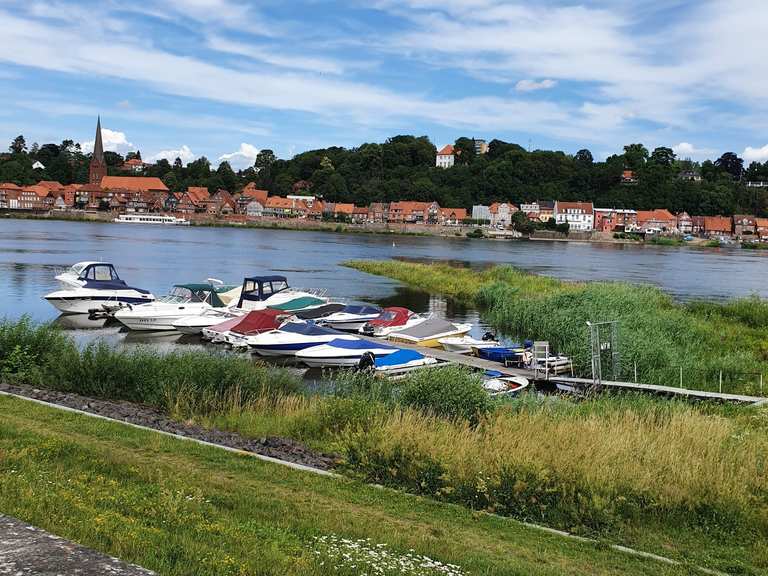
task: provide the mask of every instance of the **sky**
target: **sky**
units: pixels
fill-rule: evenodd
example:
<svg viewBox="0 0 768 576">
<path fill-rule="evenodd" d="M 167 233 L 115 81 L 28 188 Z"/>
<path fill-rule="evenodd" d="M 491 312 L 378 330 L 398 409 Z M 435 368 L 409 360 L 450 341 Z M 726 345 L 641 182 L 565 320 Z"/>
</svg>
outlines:
<svg viewBox="0 0 768 576">
<path fill-rule="evenodd" d="M 439 147 L 461 136 L 512 141 L 531 149 L 590 150 L 596 158 L 604 158 L 630 143 L 672 147 L 681 157 L 702 160 L 733 150 L 748 161 L 768 161 L 768 33 L 768 3 L 764 0 L 603 0 L 522 2 L 515 0 L 267 0 L 81 1 L 0 0 L 0 143 L 23 134 L 29 144 L 73 139 L 91 150 L 97 114 L 101 115 L 105 148 L 122 153 L 139 149 L 144 159 L 180 158 L 186 163 L 204 154 L 214 165 L 227 159 L 237 170 L 251 165 L 259 149 L 270 148 L 282 159 L 310 149 L 334 145 L 352 147 L 400 134 L 426 135 Z"/>
</svg>

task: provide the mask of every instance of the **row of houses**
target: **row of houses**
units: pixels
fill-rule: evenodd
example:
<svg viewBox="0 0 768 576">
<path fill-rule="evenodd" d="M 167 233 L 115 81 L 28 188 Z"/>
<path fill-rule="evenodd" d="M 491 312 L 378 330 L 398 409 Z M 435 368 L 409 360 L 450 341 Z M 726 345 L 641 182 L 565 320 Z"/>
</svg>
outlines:
<svg viewBox="0 0 768 576">
<path fill-rule="evenodd" d="M 553 219 L 556 224 L 568 224 L 571 230 L 585 232 L 596 230 L 602 232 L 634 232 L 646 234 L 692 234 L 704 236 L 768 237 L 768 218 L 761 218 L 751 215 L 717 216 L 691 216 L 685 212 L 673 214 L 667 209 L 642 210 L 603 208 L 597 208 L 590 202 L 539 201 L 516 206 L 510 203 L 494 203 L 489 206 L 481 205 L 473 206 L 471 219 L 484 222 L 493 227 L 509 227 L 512 222 L 512 215 L 522 211 L 530 221 L 545 223 Z"/>
<path fill-rule="evenodd" d="M 206 187 L 188 187 L 184 192 L 170 192 L 160 179 L 151 177 L 103 176 L 100 183 L 62 185 L 54 181 L 43 181 L 35 185 L 22 187 L 12 183 L 0 183 L 0 209 L 38 212 L 80 210 L 91 212 L 130 213 L 151 213 L 166 212 L 192 217 L 198 215 L 219 216 L 242 215 L 248 218 L 296 218 L 333 219 L 362 223 L 458 225 L 468 218 L 467 210 L 462 208 L 442 208 L 435 202 L 421 202 L 409 201 L 385 203 L 374 203 L 369 206 L 357 206 L 352 203 L 333 203 L 308 195 L 271 196 L 251 183 L 235 195 L 221 189 L 211 194 Z"/>
</svg>

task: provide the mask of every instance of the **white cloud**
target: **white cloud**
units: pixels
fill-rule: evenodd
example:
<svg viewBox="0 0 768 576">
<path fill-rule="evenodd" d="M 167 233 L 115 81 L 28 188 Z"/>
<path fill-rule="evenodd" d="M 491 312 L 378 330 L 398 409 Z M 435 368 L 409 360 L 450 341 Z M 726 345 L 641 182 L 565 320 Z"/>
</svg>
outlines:
<svg viewBox="0 0 768 576">
<path fill-rule="evenodd" d="M 557 82 L 551 79 L 544 79 L 540 81 L 537 81 L 529 79 L 524 79 L 517 82 L 515 86 L 515 89 L 520 92 L 529 92 L 552 88 L 556 86 Z"/>
<path fill-rule="evenodd" d="M 683 159 L 704 159 L 712 156 L 717 153 L 714 149 L 708 148 L 699 148 L 688 142 L 681 142 L 671 147 L 678 158 Z"/>
<path fill-rule="evenodd" d="M 768 161 L 768 145 L 759 148 L 747 147 L 743 150 L 742 156 L 746 162 L 750 162 L 754 161 L 759 162 L 763 162 Z"/>
<path fill-rule="evenodd" d="M 185 165 L 194 160 L 196 156 L 187 145 L 183 145 L 178 149 L 174 149 L 162 150 L 146 159 L 150 162 L 156 162 L 161 159 L 165 159 L 171 163 L 173 163 L 176 158 L 180 158 L 183 165 Z"/>
<path fill-rule="evenodd" d="M 339 62 L 329 59 L 312 56 L 294 56 L 285 54 L 283 50 L 273 47 L 269 47 L 232 41 L 215 35 L 208 38 L 207 45 L 213 50 L 242 56 L 278 67 L 320 73 L 340 74 L 345 70 Z"/>
<path fill-rule="evenodd" d="M 219 162 L 228 161 L 234 170 L 241 170 L 253 166 L 254 163 L 259 151 L 255 146 L 247 143 L 241 143 L 239 149 L 234 152 L 222 155 L 218 158 Z"/>
<path fill-rule="evenodd" d="M 106 128 L 102 128 L 101 132 L 103 145 L 104 150 L 124 154 L 135 149 L 134 145 L 128 140 L 124 132 L 116 131 Z M 90 140 L 81 144 L 82 150 L 86 153 L 93 152 L 94 140 Z"/>
</svg>

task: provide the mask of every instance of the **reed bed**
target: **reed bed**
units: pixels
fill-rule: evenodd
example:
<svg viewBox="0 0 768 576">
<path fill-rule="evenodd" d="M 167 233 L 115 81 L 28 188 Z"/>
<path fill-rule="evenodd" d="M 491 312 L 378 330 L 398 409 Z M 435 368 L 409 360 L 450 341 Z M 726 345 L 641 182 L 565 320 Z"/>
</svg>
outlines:
<svg viewBox="0 0 768 576">
<path fill-rule="evenodd" d="M 399 261 L 351 261 L 347 265 L 366 272 L 394 278 L 414 287 L 478 306 L 492 325 L 513 336 L 549 341 L 553 349 L 573 358 L 577 371 L 582 375 L 590 375 L 590 351 L 587 321 L 618 320 L 621 363 L 617 375 L 619 379 L 666 385 L 679 385 L 682 368 L 683 386 L 695 389 L 719 390 L 721 374 L 724 392 L 760 395 L 760 374 L 768 374 L 768 304 L 756 297 L 734 300 L 725 303 L 697 302 L 686 305 L 674 302 L 671 297 L 655 287 L 611 282 L 573 283 L 530 274 L 505 266 L 499 266 L 480 271 L 439 264 L 428 264 Z M 610 365 L 604 365 L 604 374 L 612 374 Z"/>
</svg>

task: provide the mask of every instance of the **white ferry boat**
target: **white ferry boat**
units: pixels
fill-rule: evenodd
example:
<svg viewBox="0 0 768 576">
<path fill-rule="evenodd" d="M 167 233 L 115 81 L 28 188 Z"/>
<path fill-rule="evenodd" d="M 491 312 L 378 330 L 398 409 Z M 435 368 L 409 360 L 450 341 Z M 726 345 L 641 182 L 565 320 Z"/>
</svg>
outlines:
<svg viewBox="0 0 768 576">
<path fill-rule="evenodd" d="M 164 215 L 144 213 L 135 213 L 133 214 L 122 214 L 117 217 L 113 221 L 117 223 L 130 223 L 151 224 L 174 225 L 190 225 L 189 221 L 183 218 L 179 218 L 168 215 Z"/>
</svg>

